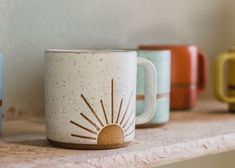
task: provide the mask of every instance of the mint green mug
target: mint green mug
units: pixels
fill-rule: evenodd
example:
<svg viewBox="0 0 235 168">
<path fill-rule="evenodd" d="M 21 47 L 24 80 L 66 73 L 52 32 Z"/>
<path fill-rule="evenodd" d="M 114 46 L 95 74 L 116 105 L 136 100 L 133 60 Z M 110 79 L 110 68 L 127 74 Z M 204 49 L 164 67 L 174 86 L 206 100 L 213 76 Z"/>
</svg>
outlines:
<svg viewBox="0 0 235 168">
<path fill-rule="evenodd" d="M 139 50 L 138 52 L 137 50 L 138 57 L 141 57 L 149 60 L 155 65 L 157 72 L 157 81 L 156 85 L 157 91 L 156 100 L 157 98 L 156 105 L 156 109 L 155 114 L 152 120 L 146 124 L 138 126 L 139 127 L 151 127 L 161 125 L 166 123 L 169 121 L 170 109 L 170 83 L 171 59 L 171 55 L 170 51 L 166 50 L 162 51 L 147 51 Z M 145 85 L 144 81 L 145 76 L 144 71 L 142 67 L 138 67 L 137 88 L 137 97 L 136 95 L 137 103 L 136 107 L 137 115 L 137 116 L 142 114 L 144 110 L 144 91 Z"/>
</svg>

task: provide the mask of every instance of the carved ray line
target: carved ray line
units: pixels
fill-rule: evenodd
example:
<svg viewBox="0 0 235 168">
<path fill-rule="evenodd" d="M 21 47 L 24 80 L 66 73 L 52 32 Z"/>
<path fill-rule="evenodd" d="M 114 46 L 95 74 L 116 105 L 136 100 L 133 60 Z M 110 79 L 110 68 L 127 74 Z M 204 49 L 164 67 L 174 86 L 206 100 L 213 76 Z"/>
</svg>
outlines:
<svg viewBox="0 0 235 168">
<path fill-rule="evenodd" d="M 134 128 L 130 133 L 126 134 L 125 133 L 125 137 L 127 137 L 131 135 L 135 130 Z"/>
<path fill-rule="evenodd" d="M 128 102 L 128 104 L 126 110 L 124 114 L 120 123 L 120 125 L 121 125 L 127 113 L 131 99 L 133 92 L 132 91 Z"/>
<path fill-rule="evenodd" d="M 106 124 L 108 124 L 108 120 L 107 117 L 105 110 L 104 105 L 102 100 L 100 100 L 100 101 L 104 115 L 105 116 Z"/>
<path fill-rule="evenodd" d="M 83 117 L 89 122 L 99 131 L 100 129 L 98 126 L 87 117 L 82 113 L 79 114 Z"/>
<path fill-rule="evenodd" d="M 78 124 L 75 122 L 71 120 L 70 119 L 70 123 L 72 123 L 72 124 L 81 128 L 87 131 L 96 135 L 97 135 L 97 132 L 91 130 L 83 126 Z"/>
<path fill-rule="evenodd" d="M 123 100 L 123 98 L 122 98 L 119 106 L 118 117 L 117 115 L 116 123 L 118 123 L 119 118 L 122 106 Z"/>
<path fill-rule="evenodd" d="M 87 139 L 96 140 L 96 138 L 92 137 L 84 136 L 75 134 L 71 134 L 71 136 L 81 138 Z"/>
<path fill-rule="evenodd" d="M 91 111 L 94 115 L 101 125 L 103 128 L 104 126 L 104 125 L 99 118 L 94 110 L 86 99 L 83 95 L 82 93 L 81 95 L 82 99 L 83 99 Z"/>
<path fill-rule="evenodd" d="M 111 122 L 113 123 L 114 107 L 114 96 L 113 93 L 114 95 L 113 91 L 114 93 L 113 89 L 114 85 L 113 87 L 114 83 L 113 85 L 113 78 L 111 81 Z"/>
<path fill-rule="evenodd" d="M 125 127 L 128 122 L 130 118 L 132 113 L 133 113 L 133 109 L 130 114 L 129 112 L 129 114 L 126 120 L 126 121 L 123 126 L 124 129 Z"/>
<path fill-rule="evenodd" d="M 124 130 L 125 134 L 127 132 L 130 127 L 131 127 L 135 120 L 135 116 L 129 126 L 125 129 Z"/>
</svg>

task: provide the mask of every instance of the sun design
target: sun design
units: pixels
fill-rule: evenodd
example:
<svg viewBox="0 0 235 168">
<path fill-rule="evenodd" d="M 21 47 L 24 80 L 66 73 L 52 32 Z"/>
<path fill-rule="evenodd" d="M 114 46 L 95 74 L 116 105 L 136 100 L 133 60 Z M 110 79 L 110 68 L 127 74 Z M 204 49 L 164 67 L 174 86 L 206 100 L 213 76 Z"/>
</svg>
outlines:
<svg viewBox="0 0 235 168">
<path fill-rule="evenodd" d="M 130 121 L 133 110 L 128 113 L 129 106 L 132 98 L 133 92 L 131 92 L 128 102 L 123 115 L 124 116 L 120 117 L 121 116 L 123 101 L 123 97 L 120 101 L 119 107 L 118 110 L 118 114 L 116 118 L 114 118 L 114 82 L 112 78 L 111 83 L 111 122 L 108 121 L 106 110 L 102 99 L 100 100 L 100 104 L 105 118 L 105 122 L 102 122 L 100 118 L 90 104 L 83 94 L 81 94 L 81 97 L 90 110 L 91 112 L 95 117 L 98 122 L 98 124 L 87 117 L 85 114 L 81 113 L 80 114 L 83 118 L 91 124 L 96 130 L 97 131 L 94 131 L 79 124 L 71 120 L 70 119 L 70 123 L 92 134 L 92 136 L 87 136 L 75 134 L 71 134 L 72 137 L 75 137 L 85 139 L 93 140 L 97 142 L 97 144 L 102 145 L 123 144 L 124 142 L 124 138 L 129 136 L 133 134 L 134 130 L 132 126 L 134 124 L 135 118 L 136 117 L 132 117 L 131 123 Z M 130 124 L 127 123 L 129 122 Z"/>
</svg>

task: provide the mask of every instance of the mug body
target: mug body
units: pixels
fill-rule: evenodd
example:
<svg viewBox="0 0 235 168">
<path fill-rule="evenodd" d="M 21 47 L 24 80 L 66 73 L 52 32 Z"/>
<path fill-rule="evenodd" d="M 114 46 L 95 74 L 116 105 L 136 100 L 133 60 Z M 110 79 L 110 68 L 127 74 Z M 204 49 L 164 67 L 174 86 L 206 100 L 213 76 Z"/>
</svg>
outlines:
<svg viewBox="0 0 235 168">
<path fill-rule="evenodd" d="M 171 45 L 167 46 L 161 45 L 159 45 L 154 46 L 141 46 L 140 49 L 155 50 L 170 50 L 171 52 L 171 93 L 170 97 L 171 101 L 170 104 L 170 108 L 173 110 L 181 110 L 188 109 L 194 106 L 196 102 L 197 95 L 198 71 L 198 58 L 199 52 L 196 46 L 192 45 L 184 45 L 180 46 L 176 45 Z"/>
<path fill-rule="evenodd" d="M 2 131 L 2 126 L 3 112 L 3 106 L 2 108 L 3 100 L 3 56 L 0 52 L 0 135 Z"/>
<path fill-rule="evenodd" d="M 229 97 L 235 97 L 235 77 L 234 79 L 235 73 L 235 59 L 233 60 L 229 60 L 228 63 L 227 74 L 228 72 L 227 77 L 228 89 L 227 93 Z M 229 111 L 231 112 L 235 112 L 235 102 L 233 103 L 229 103 Z M 230 49 L 230 52 L 229 53 L 234 55 L 235 58 L 235 49 Z"/>
<path fill-rule="evenodd" d="M 47 50 L 45 54 L 45 100 L 46 122 L 46 132 L 48 140 L 55 145 L 68 148 L 95 149 L 101 149 L 116 148 L 125 146 L 129 143 L 134 140 L 135 134 L 136 86 L 137 64 L 137 53 L 134 51 L 116 51 L 94 50 Z"/>
<path fill-rule="evenodd" d="M 141 57 L 149 60 L 154 64 L 157 71 L 157 81 L 156 85 L 157 91 L 156 100 L 157 98 L 155 115 L 153 118 L 149 123 L 145 124 L 140 127 L 148 127 L 160 125 L 168 122 L 169 120 L 170 104 L 170 79 L 171 59 L 171 55 L 170 51 L 149 51 L 139 50 L 137 53 L 138 57 Z M 145 79 L 145 75 L 143 70 L 142 67 L 138 67 L 137 84 L 137 97 L 136 95 L 137 103 L 137 108 L 136 110 L 138 115 L 142 114 L 144 109 L 144 94 L 145 82 L 144 84 Z"/>
<path fill-rule="evenodd" d="M 234 49 L 230 49 L 229 52 L 227 52 L 223 53 L 216 58 L 214 66 L 214 87 L 215 95 L 218 100 L 229 104 L 229 111 L 231 112 L 235 112 L 235 81 L 234 77 L 235 73 L 235 51 Z"/>
</svg>

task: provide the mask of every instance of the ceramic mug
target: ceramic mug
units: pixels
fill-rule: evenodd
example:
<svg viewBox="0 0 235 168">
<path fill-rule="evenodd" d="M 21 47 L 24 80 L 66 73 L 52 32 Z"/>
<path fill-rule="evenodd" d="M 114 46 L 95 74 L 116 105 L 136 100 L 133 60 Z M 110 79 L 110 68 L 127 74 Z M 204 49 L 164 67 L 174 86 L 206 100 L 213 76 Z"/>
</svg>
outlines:
<svg viewBox="0 0 235 168">
<path fill-rule="evenodd" d="M 229 104 L 229 109 L 231 112 L 235 112 L 235 68 L 235 48 L 233 48 L 229 50 L 229 52 L 222 54 L 216 59 L 215 66 L 214 76 L 215 92 L 216 97 L 221 101 L 225 102 Z M 224 69 L 226 62 L 227 64 L 227 70 L 225 75 L 224 73 Z M 224 88 L 226 88 L 226 91 L 224 91 Z M 226 82 L 226 83 L 224 82 L 225 80 Z M 223 79 L 225 78 L 226 80 Z M 227 90 L 227 95 L 226 93 Z"/>
<path fill-rule="evenodd" d="M 68 148 L 93 149 L 105 149 L 122 147 L 133 141 L 135 136 L 135 125 L 144 124 L 150 121 L 154 115 L 156 106 L 156 89 L 155 85 L 156 81 L 156 70 L 153 64 L 149 61 L 143 58 L 137 58 L 137 54 L 135 51 L 103 50 L 47 50 L 45 54 L 45 100 L 46 122 L 46 132 L 48 140 L 55 145 Z M 136 88 L 137 64 L 143 66 L 146 75 L 145 84 L 145 95 L 147 98 L 145 102 L 145 108 L 143 114 L 135 118 L 136 110 Z"/>
<path fill-rule="evenodd" d="M 0 135 L 2 131 L 2 124 L 3 110 L 2 103 L 3 105 L 3 57 L 1 53 L 0 54 Z"/>
<path fill-rule="evenodd" d="M 170 77 L 171 59 L 171 55 L 170 51 L 149 51 L 139 50 L 137 53 L 139 57 L 147 59 L 153 62 L 158 73 L 156 86 L 157 90 L 156 101 L 156 111 L 154 116 L 152 120 L 146 124 L 138 126 L 139 127 L 148 127 L 157 126 L 168 122 L 169 121 L 170 103 Z M 144 71 L 142 67 L 138 67 L 137 84 L 137 116 L 141 114 L 142 114 L 144 107 L 144 97 L 145 99 L 144 92 L 144 83 L 145 75 Z"/>
<path fill-rule="evenodd" d="M 195 46 L 193 45 L 149 45 L 145 46 L 140 46 L 140 49 L 151 50 L 171 50 L 171 91 L 170 100 L 171 98 L 170 108 L 173 110 L 184 110 L 192 108 L 196 104 L 196 100 L 199 93 L 204 90 L 207 82 L 207 59 L 204 53 Z"/>
</svg>

